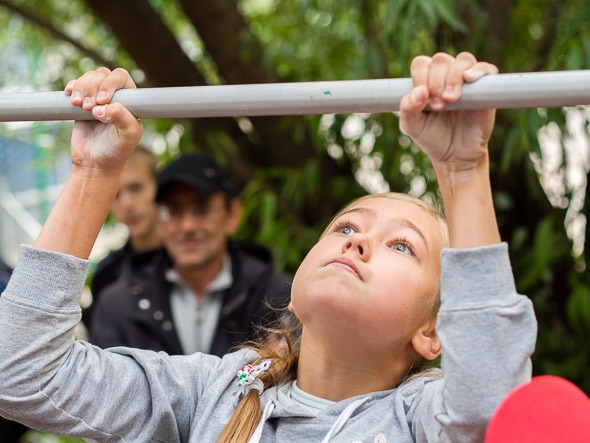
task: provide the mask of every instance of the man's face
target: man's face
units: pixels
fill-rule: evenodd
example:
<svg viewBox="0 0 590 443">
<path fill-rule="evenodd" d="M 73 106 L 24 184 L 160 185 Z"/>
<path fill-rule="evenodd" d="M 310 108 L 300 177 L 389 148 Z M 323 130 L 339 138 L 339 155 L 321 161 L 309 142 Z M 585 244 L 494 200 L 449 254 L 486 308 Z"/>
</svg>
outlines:
<svg viewBox="0 0 590 443">
<path fill-rule="evenodd" d="M 159 203 L 159 215 L 160 233 L 166 249 L 174 263 L 175 267 L 186 270 L 199 269 L 220 262 L 225 254 L 228 236 L 232 235 L 238 228 L 241 215 L 241 206 L 237 198 L 231 201 L 228 208 L 225 195 L 221 192 L 206 196 L 181 183 L 173 183 L 167 187 L 166 192 Z"/>
<path fill-rule="evenodd" d="M 129 234 L 132 239 L 139 239 L 150 235 L 156 231 L 156 206 L 154 201 L 156 192 L 156 181 L 145 162 L 136 160 L 128 162 L 124 168 L 119 189 L 111 209 L 113 216 L 120 222 L 124 223 L 129 228 Z"/>
</svg>

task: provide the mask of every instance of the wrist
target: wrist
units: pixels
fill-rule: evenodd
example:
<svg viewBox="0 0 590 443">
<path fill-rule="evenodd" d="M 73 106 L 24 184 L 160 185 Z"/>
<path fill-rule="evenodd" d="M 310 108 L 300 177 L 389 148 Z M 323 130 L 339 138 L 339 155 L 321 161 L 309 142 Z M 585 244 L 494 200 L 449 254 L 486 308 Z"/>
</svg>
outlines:
<svg viewBox="0 0 590 443">
<path fill-rule="evenodd" d="M 488 160 L 487 155 L 482 161 L 472 167 L 462 168 L 458 167 L 446 168 L 442 170 L 436 169 L 440 193 L 443 199 L 449 232 L 450 246 L 454 248 L 468 248 L 488 245 L 500 242 L 500 238 L 496 220 L 489 174 Z"/>
<path fill-rule="evenodd" d="M 449 186 L 453 187 L 458 186 L 489 177 L 489 158 L 486 148 L 480 158 L 466 160 L 460 159 L 452 161 L 432 161 L 435 172 L 440 186 Z"/>
<path fill-rule="evenodd" d="M 78 166 L 73 165 L 68 184 L 73 189 L 77 189 L 79 205 L 82 207 L 89 204 L 106 208 L 107 214 L 118 190 L 122 173 L 122 169 L 117 171 L 110 169 L 92 167 Z"/>
<path fill-rule="evenodd" d="M 74 179 L 92 182 L 107 182 L 118 181 L 118 180 L 122 174 L 123 166 L 111 167 L 105 167 L 93 165 L 78 164 L 72 163 L 71 175 Z"/>
</svg>

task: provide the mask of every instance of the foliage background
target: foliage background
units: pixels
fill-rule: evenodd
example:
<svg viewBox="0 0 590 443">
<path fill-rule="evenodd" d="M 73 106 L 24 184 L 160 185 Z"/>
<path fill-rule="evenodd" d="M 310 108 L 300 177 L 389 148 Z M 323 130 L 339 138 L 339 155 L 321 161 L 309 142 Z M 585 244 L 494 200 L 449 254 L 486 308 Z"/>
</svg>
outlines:
<svg viewBox="0 0 590 443">
<path fill-rule="evenodd" d="M 467 50 L 499 66 L 501 72 L 517 72 L 590 68 L 590 4 L 585 0 L 289 0 L 191 0 L 49 0 L 0 0 L 0 86 L 13 85 L 41 90 L 62 89 L 67 81 L 99 65 L 126 67 L 141 87 L 401 77 L 407 77 L 410 60 L 416 55 Z M 436 200 L 436 185 L 430 163 L 400 130 L 395 114 L 354 115 L 184 120 L 147 120 L 143 143 L 150 146 L 164 162 L 184 151 L 201 150 L 214 154 L 229 167 L 240 182 L 248 219 L 238 234 L 273 247 L 280 267 L 292 273 L 331 215 L 346 202 L 363 193 L 390 189 Z M 533 357 L 535 374 L 557 374 L 570 380 L 590 394 L 590 279 L 587 267 L 589 201 L 585 198 L 589 166 L 589 112 L 579 109 L 500 110 L 490 147 L 492 163 L 491 176 L 502 237 L 509 243 L 518 290 L 533 299 L 539 322 L 538 346 Z M 55 136 L 52 148 L 45 153 L 49 162 L 53 151 L 67 149 L 70 125 L 50 126 Z M 0 125 L 0 136 L 14 136 L 14 130 Z M 551 138 L 550 148 L 540 146 L 539 139 Z M 31 133 L 43 132 L 47 126 L 35 124 Z"/>
</svg>

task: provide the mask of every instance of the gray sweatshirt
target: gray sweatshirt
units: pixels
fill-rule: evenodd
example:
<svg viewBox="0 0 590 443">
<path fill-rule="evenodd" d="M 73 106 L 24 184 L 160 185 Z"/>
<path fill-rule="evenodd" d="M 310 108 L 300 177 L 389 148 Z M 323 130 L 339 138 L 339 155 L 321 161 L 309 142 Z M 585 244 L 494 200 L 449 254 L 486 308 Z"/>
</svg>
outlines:
<svg viewBox="0 0 590 443">
<path fill-rule="evenodd" d="M 80 318 L 79 299 L 89 262 L 66 255 L 23 246 L 19 260 L 8 287 L 0 300 L 0 415 L 51 433 L 81 437 L 92 442 L 214 442 L 235 409 L 233 394 L 238 382 L 237 372 L 258 356 L 252 351 L 242 350 L 220 358 L 199 353 L 188 356 L 169 356 L 163 353 L 124 348 L 102 350 L 83 341 L 75 341 L 73 331 Z M 268 389 L 261 396 L 263 416 L 254 441 L 269 442 L 482 442 L 487 422 L 503 397 L 513 388 L 531 377 L 530 356 L 534 349 L 536 324 L 531 302 L 516 293 L 506 244 L 466 250 L 445 249 L 442 253 L 442 305 L 438 317 L 437 329 L 443 345 L 442 366 L 444 377 L 421 376 L 392 389 L 340 401 L 315 414 L 288 396 L 290 383 Z"/>
</svg>

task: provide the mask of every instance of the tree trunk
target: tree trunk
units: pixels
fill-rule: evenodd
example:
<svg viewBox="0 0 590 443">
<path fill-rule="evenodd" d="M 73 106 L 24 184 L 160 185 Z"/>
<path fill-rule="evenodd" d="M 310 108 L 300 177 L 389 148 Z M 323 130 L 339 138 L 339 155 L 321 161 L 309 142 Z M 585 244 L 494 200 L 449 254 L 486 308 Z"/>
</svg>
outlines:
<svg viewBox="0 0 590 443">
<path fill-rule="evenodd" d="M 235 0 L 179 0 L 185 12 L 197 30 L 209 54 L 216 64 L 220 74 L 229 84 L 245 84 L 275 82 L 280 81 L 279 76 L 271 70 L 265 68 L 263 61 L 263 50 L 259 42 L 251 32 L 245 20 L 238 10 Z M 259 141 L 251 146 L 252 151 L 244 154 L 253 165 L 264 167 L 303 167 L 309 160 L 318 156 L 306 123 L 300 120 L 303 117 L 255 117 L 250 119 Z M 338 209 L 332 205 L 326 187 L 322 187 L 307 205 L 304 216 L 310 223 L 327 217 Z M 340 167 L 325 152 L 320 155 L 320 170 L 325 183 L 329 183 L 331 179 L 340 175 L 350 176 L 350 163 Z M 294 130 L 297 126 L 305 128 L 303 137 L 298 138 L 294 137 Z"/>
<path fill-rule="evenodd" d="M 123 2 L 115 0 L 86 0 L 88 4 L 109 27 L 120 43 L 146 75 L 150 86 L 159 87 L 193 86 L 206 85 L 205 79 L 192 62 L 182 50 L 174 36 L 146 0 L 127 0 Z M 212 119 L 191 119 L 193 140 L 198 150 L 207 151 L 208 134 L 215 131 L 222 131 L 228 133 L 234 142 L 245 149 L 250 146 L 250 142 L 239 128 L 234 119 L 228 118 Z"/>
</svg>

